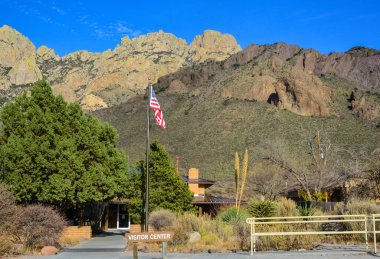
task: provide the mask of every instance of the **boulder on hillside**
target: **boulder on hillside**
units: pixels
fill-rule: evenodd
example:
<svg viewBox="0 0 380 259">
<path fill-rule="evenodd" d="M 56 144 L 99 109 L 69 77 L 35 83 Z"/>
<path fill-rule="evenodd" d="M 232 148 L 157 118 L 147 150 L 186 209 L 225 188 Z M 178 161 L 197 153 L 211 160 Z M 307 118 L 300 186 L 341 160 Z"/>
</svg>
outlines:
<svg viewBox="0 0 380 259">
<path fill-rule="evenodd" d="M 191 244 L 199 242 L 201 240 L 201 236 L 199 232 L 190 232 L 192 233 L 188 233 L 188 238 L 189 236 L 188 243 L 189 244 Z"/>
</svg>

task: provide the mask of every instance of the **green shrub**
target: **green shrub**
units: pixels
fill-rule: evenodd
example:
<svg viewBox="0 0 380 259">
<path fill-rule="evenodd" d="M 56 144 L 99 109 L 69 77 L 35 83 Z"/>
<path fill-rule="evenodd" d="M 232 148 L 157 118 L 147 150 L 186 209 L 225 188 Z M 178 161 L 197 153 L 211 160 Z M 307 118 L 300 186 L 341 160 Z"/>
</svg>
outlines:
<svg viewBox="0 0 380 259">
<path fill-rule="evenodd" d="M 253 201 L 249 202 L 248 206 L 248 210 L 249 214 L 253 217 L 272 217 L 276 215 L 277 215 L 278 207 L 275 201 L 265 200 L 263 201 Z"/>
<path fill-rule="evenodd" d="M 149 217 L 149 222 L 156 230 L 160 230 L 163 228 L 165 228 L 173 226 L 175 224 L 176 218 L 175 214 L 172 211 L 164 209 L 159 209 L 157 210 L 152 212 Z"/>
<path fill-rule="evenodd" d="M 302 216 L 313 216 L 315 214 L 316 210 L 315 208 L 306 206 L 300 206 L 298 207 L 299 215 Z"/>
<path fill-rule="evenodd" d="M 218 217 L 219 218 L 224 222 L 229 222 L 227 223 L 238 221 L 244 221 L 247 217 L 248 219 L 249 215 L 247 211 L 243 209 L 240 209 L 238 213 L 235 207 L 230 207 L 225 209 L 224 209 L 219 212 Z"/>
</svg>

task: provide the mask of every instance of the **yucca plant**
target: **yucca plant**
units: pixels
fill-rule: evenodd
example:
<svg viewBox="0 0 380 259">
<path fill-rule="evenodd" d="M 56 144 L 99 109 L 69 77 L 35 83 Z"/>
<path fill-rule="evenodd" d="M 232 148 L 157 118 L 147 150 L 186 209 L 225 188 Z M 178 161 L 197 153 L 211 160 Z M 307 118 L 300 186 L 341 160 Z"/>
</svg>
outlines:
<svg viewBox="0 0 380 259">
<path fill-rule="evenodd" d="M 299 215 L 302 216 L 313 216 L 315 214 L 316 210 L 315 208 L 311 207 L 309 207 L 305 205 L 306 206 L 300 206 L 298 207 Z"/>
<path fill-rule="evenodd" d="M 276 202 L 268 200 L 263 200 L 265 201 L 251 201 L 248 205 L 248 211 L 250 215 L 257 218 L 260 217 L 272 217 L 276 215 L 278 210 L 278 206 L 277 206 Z"/>
<path fill-rule="evenodd" d="M 235 176 L 236 198 L 235 197 L 236 201 L 235 203 L 236 211 L 238 208 L 238 194 L 239 188 L 238 190 L 239 186 L 239 172 L 240 168 L 239 161 L 239 156 L 237 151 L 235 154 Z"/>
<path fill-rule="evenodd" d="M 237 213 L 237 209 L 233 207 L 231 207 L 220 211 L 218 215 L 218 219 L 219 218 L 224 222 L 230 223 L 238 221 L 245 221 L 245 220 L 249 215 L 246 210 L 241 210 L 240 213 Z"/>
<path fill-rule="evenodd" d="M 245 149 L 244 157 L 243 158 L 242 173 L 242 177 L 240 191 L 240 195 L 237 208 L 237 213 L 239 213 L 241 203 L 244 190 L 246 180 L 247 176 L 248 168 L 248 151 L 249 150 Z"/>
</svg>

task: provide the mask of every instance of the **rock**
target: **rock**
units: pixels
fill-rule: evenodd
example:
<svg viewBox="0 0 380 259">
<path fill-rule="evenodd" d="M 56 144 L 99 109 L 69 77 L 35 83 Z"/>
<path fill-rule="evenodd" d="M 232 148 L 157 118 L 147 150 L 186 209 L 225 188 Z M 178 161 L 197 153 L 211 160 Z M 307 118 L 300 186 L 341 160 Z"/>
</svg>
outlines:
<svg viewBox="0 0 380 259">
<path fill-rule="evenodd" d="M 87 110 L 92 111 L 104 108 L 106 108 L 109 106 L 102 100 L 103 99 L 92 94 L 88 95 L 87 95 L 82 99 L 81 104 L 83 108 Z"/>
<path fill-rule="evenodd" d="M 199 232 L 192 232 L 188 234 L 189 238 L 188 240 L 188 244 L 191 244 L 199 242 L 201 240 L 201 236 Z"/>
<path fill-rule="evenodd" d="M 379 118 L 380 118 L 380 103 L 375 101 L 375 97 L 368 96 L 364 96 L 363 92 L 358 90 L 357 90 L 353 92 L 352 91 L 350 99 L 351 103 L 351 108 L 354 114 L 360 118 L 368 120 L 375 120 Z"/>
<path fill-rule="evenodd" d="M 205 30 L 202 35 L 196 36 L 193 41 L 190 45 L 190 50 L 194 51 L 194 55 L 192 58 L 198 62 L 202 62 L 208 59 L 212 59 L 218 61 L 223 60 L 227 58 L 232 54 L 239 52 L 241 48 L 237 43 L 235 39 L 232 35 L 228 34 L 221 34 L 220 32 L 211 30 Z"/>
<path fill-rule="evenodd" d="M 12 249 L 12 253 L 15 254 L 23 254 L 24 250 L 24 245 L 22 244 L 13 244 Z"/>
<path fill-rule="evenodd" d="M 175 72 L 181 68 L 201 62 L 208 59 L 222 60 L 241 49 L 232 35 L 224 35 L 218 32 L 208 31 L 200 38 L 201 46 L 195 43 L 188 46 L 185 40 L 176 37 L 172 34 L 160 31 L 131 39 L 127 37 L 122 38 L 121 43 L 113 50 L 108 50 L 102 53 L 91 53 L 87 51 L 79 51 L 66 55 L 60 59 L 55 56 L 54 52 L 45 47 L 41 47 L 38 51 L 38 61 L 44 75 L 51 82 L 55 94 L 61 94 L 66 100 L 71 102 L 80 100 L 83 108 L 91 111 L 101 109 L 125 102 L 131 97 L 144 91 L 149 82 L 154 83 L 162 76 Z M 187 92 L 185 86 L 178 83 L 172 86 L 173 92 Z"/>
<path fill-rule="evenodd" d="M 43 247 L 41 251 L 41 255 L 46 256 L 54 255 L 58 253 L 59 250 L 56 247 L 52 246 L 47 246 Z"/>
<path fill-rule="evenodd" d="M 36 63 L 36 52 L 35 47 L 30 40 L 15 30 L 5 24 L 4 26 L 0 28 L 0 90 L 9 90 L 11 86 L 30 84 L 42 79 L 42 74 Z"/>
<path fill-rule="evenodd" d="M 229 98 L 231 97 L 243 100 L 260 101 L 264 101 L 272 104 L 282 109 L 286 109 L 294 113 L 305 116 L 329 116 L 329 106 L 331 101 L 330 92 L 323 84 L 319 78 L 296 68 L 285 68 L 281 66 L 273 67 L 273 62 L 269 62 L 270 67 L 257 67 L 252 69 L 252 76 L 248 77 L 239 76 L 235 79 L 231 79 L 225 85 L 222 91 L 222 97 Z"/>
<path fill-rule="evenodd" d="M 52 61 L 50 60 L 59 61 L 60 59 L 60 57 L 59 56 L 55 54 L 54 50 L 49 48 L 45 46 L 42 46 L 38 48 L 37 53 L 37 59 L 38 63 L 42 63 L 46 61 Z"/>
<path fill-rule="evenodd" d="M 170 83 L 168 90 L 169 93 L 185 93 L 189 90 L 188 89 L 184 83 L 183 83 L 179 80 L 175 80 Z"/>
<path fill-rule="evenodd" d="M 352 49 L 345 53 L 334 53 L 330 55 L 321 57 L 316 65 L 314 73 L 318 75 L 330 73 L 336 74 L 337 76 L 356 82 L 361 90 L 377 92 L 380 92 L 380 77 L 379 79 L 380 67 L 379 65 L 380 59 L 379 51 L 372 50 L 365 48 L 359 48 L 358 52 L 352 50 Z M 356 52 L 362 53 L 360 55 Z"/>
<path fill-rule="evenodd" d="M 275 86 L 277 99 L 275 105 L 281 108 L 286 109 L 300 115 L 307 116 L 329 116 L 329 106 L 331 99 L 330 97 L 331 93 L 323 84 L 318 77 L 306 74 L 300 71 L 294 69 L 291 71 L 284 72 L 282 77 L 277 81 Z"/>
</svg>

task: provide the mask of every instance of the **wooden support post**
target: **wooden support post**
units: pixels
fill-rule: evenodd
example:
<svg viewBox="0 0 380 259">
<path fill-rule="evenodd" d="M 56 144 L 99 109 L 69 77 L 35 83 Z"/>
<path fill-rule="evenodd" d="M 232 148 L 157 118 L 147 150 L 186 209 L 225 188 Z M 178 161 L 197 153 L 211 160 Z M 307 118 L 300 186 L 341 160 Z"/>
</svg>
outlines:
<svg viewBox="0 0 380 259">
<path fill-rule="evenodd" d="M 377 249 L 376 234 L 376 222 L 375 215 L 372 215 L 373 232 L 374 250 L 375 255 L 377 253 Z"/>
<path fill-rule="evenodd" d="M 163 242 L 162 243 L 162 257 L 163 259 L 167 259 L 168 258 L 167 255 L 167 242 L 165 241 Z"/>
<path fill-rule="evenodd" d="M 138 259 L 138 250 L 137 243 L 133 243 L 133 259 Z"/>
<path fill-rule="evenodd" d="M 109 222 L 109 205 L 106 206 L 105 217 L 105 221 L 103 229 L 106 231 L 108 230 Z"/>
</svg>

